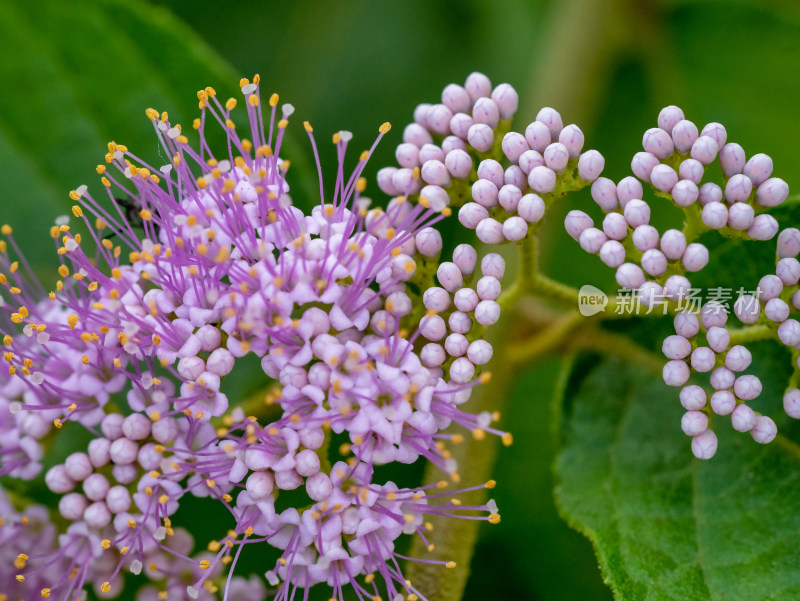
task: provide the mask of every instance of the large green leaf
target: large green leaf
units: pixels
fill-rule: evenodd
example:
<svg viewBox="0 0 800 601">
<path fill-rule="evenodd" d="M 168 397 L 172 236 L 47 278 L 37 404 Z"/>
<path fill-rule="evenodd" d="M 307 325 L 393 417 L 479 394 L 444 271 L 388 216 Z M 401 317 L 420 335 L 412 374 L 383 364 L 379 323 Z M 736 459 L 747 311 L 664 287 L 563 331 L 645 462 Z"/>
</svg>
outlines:
<svg viewBox="0 0 800 601">
<path fill-rule="evenodd" d="M 725 419 L 718 429 L 720 444 L 716 457 L 706 462 L 694 459 L 679 426 L 682 411 L 674 390 L 666 388 L 657 376 L 614 361 L 600 361 L 575 378 L 564 400 L 562 429 L 564 446 L 556 462 L 557 501 L 565 518 L 594 542 L 605 579 L 620 600 L 788 600 L 800 597 L 800 481 L 800 456 L 794 443 L 782 438 L 767 446 L 757 445 L 749 436 L 733 432 Z"/>
<path fill-rule="evenodd" d="M 92 1 L 28 3 L 0 0 L 0 55 L 0 77 L 5 91 L 0 96 L 0 179 L 3 183 L 3 206 L 0 218 L 14 226 L 25 250 L 35 265 L 47 262 L 53 255 L 53 246 L 46 241 L 48 224 L 59 214 L 67 213 L 71 202 L 67 192 L 86 182 L 94 192 L 102 188 L 93 167 L 103 159 L 109 139 L 127 144 L 133 152 L 149 160 L 159 161 L 153 130 L 143 112 L 149 106 L 169 111 L 172 119 L 188 124 L 197 112 L 196 90 L 211 84 L 219 89 L 220 94 L 237 89 L 238 75 L 186 26 L 162 9 L 153 9 L 139 2 Z"/>
</svg>

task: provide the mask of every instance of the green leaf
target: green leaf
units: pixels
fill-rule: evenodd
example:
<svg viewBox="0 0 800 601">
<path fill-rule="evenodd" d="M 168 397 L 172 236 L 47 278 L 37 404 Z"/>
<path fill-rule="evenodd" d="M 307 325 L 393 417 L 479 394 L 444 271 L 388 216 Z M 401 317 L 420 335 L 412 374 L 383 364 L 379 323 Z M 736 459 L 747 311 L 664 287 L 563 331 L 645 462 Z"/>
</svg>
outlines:
<svg viewBox="0 0 800 601">
<path fill-rule="evenodd" d="M 155 8 L 138 1 L 84 0 L 73 2 L 22 3 L 0 0 L 0 53 L 7 58 L 0 63 L 0 80 L 6 83 L 0 102 L 0 177 L 3 184 L 2 219 L 11 225 L 26 255 L 35 266 L 55 264 L 54 246 L 48 240 L 48 229 L 57 215 L 70 213 L 69 190 L 84 184 L 101 199 L 104 195 L 95 166 L 103 162 L 109 140 L 124 144 L 134 153 L 157 167 L 168 161 L 160 151 L 145 109 L 150 107 L 169 112 L 171 122 L 181 122 L 188 130 L 198 113 L 196 91 L 211 85 L 223 99 L 238 92 L 238 83 L 241 76 L 188 27 L 162 8 Z M 292 162 L 300 165 L 302 156 Z M 317 188 L 314 176 L 311 188 Z"/>
<path fill-rule="evenodd" d="M 563 448 L 554 467 L 559 481 L 555 494 L 563 516 L 593 541 L 605 579 L 618 599 L 746 601 L 796 599 L 800 596 L 800 538 L 800 453 L 796 445 L 782 436 L 770 445 L 758 445 L 747 435 L 731 431 L 728 418 L 718 418 L 719 449 L 714 459 L 705 462 L 692 458 L 688 439 L 680 430 L 681 409 L 675 389 L 668 389 L 656 375 L 608 359 L 577 367 L 563 405 L 562 420 Z M 776 415 L 777 408 L 770 406 L 769 414 Z"/>
</svg>

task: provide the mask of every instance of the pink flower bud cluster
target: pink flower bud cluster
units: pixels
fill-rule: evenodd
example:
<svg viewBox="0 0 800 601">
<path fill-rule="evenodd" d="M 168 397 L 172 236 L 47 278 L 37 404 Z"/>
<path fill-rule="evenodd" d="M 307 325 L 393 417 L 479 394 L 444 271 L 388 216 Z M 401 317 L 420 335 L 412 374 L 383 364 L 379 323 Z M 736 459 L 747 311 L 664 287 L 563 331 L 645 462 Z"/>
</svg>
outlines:
<svg viewBox="0 0 800 601">
<path fill-rule="evenodd" d="M 479 258 L 473 246 L 462 245 L 434 273 L 417 267 L 438 261 L 443 239 L 433 225 L 451 211 L 433 192 L 429 201 L 409 202 L 413 187 L 402 187 L 385 209 L 370 207 L 361 175 L 373 148 L 362 153 L 352 174 L 342 168 L 352 136 L 344 131 L 333 136 L 339 160 L 338 180 L 308 215 L 293 205 L 285 178 L 289 164 L 278 157 L 293 106 L 279 106 L 276 95 L 263 107 L 257 82 L 241 81 L 250 139 L 240 137 L 233 121 L 236 98 L 221 104 L 210 87 L 198 93 L 203 116 L 194 123 L 201 142 L 196 146 L 165 114 L 147 110 L 168 165 L 153 167 L 114 142 L 98 171 L 109 194 L 107 203 L 93 197 L 85 185 L 72 192 L 74 215 L 89 232 L 81 236 L 62 218 L 51 230 L 61 264 L 55 290 L 43 298 L 40 284 L 24 274 L 6 252 L 17 247 L 8 227 L 0 251 L 4 303 L 1 328 L 9 370 L 0 378 L 1 438 L 0 473 L 30 479 L 40 471 L 38 439 L 54 429 L 84 427 L 94 436 L 86 448 L 74 452 L 45 473 L 46 486 L 61 497 L 57 510 L 70 525 L 56 547 L 34 554 L 16 581 L 47 572 L 47 589 L 54 598 L 76 597 L 86 583 L 108 595 L 122 587 L 121 570 L 144 574 L 164 590 L 203 599 L 218 589 L 265 590 L 229 576 L 245 544 L 263 543 L 279 549 L 279 561 L 265 567 L 268 584 L 280 599 L 325 582 L 337 599 L 351 586 L 359 596 L 378 594 L 369 573 L 378 573 L 388 598 L 422 595 L 397 570 L 396 540 L 403 535 L 425 536 L 428 515 L 441 514 L 499 522 L 495 503 L 464 507 L 446 482 L 430 487 L 403 488 L 375 477 L 375 466 L 427 458 L 457 482 L 461 475 L 448 447 L 464 437 L 447 429 L 454 423 L 479 437 L 491 431 L 510 444 L 511 436 L 493 427 L 496 414 L 466 410 L 472 387 L 488 381 L 492 346 L 481 338 L 485 328 L 499 320 L 504 261 L 492 253 L 480 260 L 481 277 L 472 282 Z M 506 84 L 484 93 L 485 80 L 472 75 L 465 88 L 446 91 L 446 103 L 430 109 L 424 121 L 436 131 L 450 133 L 441 116 L 464 109 L 485 126 L 510 118 L 516 108 L 516 93 Z M 171 521 L 185 495 L 212 499 L 224 505 L 233 519 L 204 553 L 189 558 L 192 544 Z M 256 355 L 271 386 L 266 400 L 274 409 L 272 421 L 246 415 L 223 391 L 241 356 Z M 413 167 L 444 192 L 447 156 L 431 157 Z M 227 152 L 214 157 L 204 135 L 208 123 L 220 123 L 228 140 Z M 420 144 L 397 153 L 409 165 L 437 149 Z M 290 507 L 276 505 L 279 492 L 297 490 L 306 501 Z M 52 574 L 45 567 L 61 561 L 72 568 Z M 327 450 L 334 435 L 343 442 L 336 450 Z M 311 125 L 305 126 L 317 157 Z M 112 394 L 123 410 L 110 408 Z M 466 489 L 492 488 L 493 482 Z"/>
</svg>

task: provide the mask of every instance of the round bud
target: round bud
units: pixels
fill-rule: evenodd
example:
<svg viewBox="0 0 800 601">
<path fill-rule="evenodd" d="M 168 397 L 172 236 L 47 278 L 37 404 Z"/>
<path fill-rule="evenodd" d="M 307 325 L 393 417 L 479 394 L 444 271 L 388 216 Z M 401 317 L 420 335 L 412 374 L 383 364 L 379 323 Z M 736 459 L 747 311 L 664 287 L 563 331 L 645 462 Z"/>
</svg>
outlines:
<svg viewBox="0 0 800 601">
<path fill-rule="evenodd" d="M 647 152 L 639 152 L 634 155 L 631 163 L 631 167 L 634 174 L 640 179 L 647 182 L 650 182 L 650 175 L 653 169 L 660 164 L 658 158 Z"/>
<path fill-rule="evenodd" d="M 467 139 L 470 145 L 479 152 L 487 152 L 491 149 L 494 142 L 494 130 L 489 126 L 482 123 L 476 123 L 469 127 L 467 134 Z"/>
<path fill-rule="evenodd" d="M 723 191 L 718 185 L 711 182 L 709 182 L 700 186 L 698 199 L 701 206 L 704 206 L 712 202 L 721 202 L 723 198 Z"/>
<path fill-rule="evenodd" d="M 702 220 L 705 225 L 712 229 L 722 229 L 727 225 L 728 219 L 728 209 L 723 203 L 714 201 L 704 205 L 702 212 Z"/>
<path fill-rule="evenodd" d="M 476 228 L 476 234 L 479 240 L 486 244 L 501 244 L 505 239 L 503 232 L 503 225 L 496 220 L 490 217 L 488 217 L 480 222 Z"/>
<path fill-rule="evenodd" d="M 466 178 L 471 172 L 473 167 L 473 163 L 469 154 L 463 150 L 459 149 L 455 149 L 448 152 L 444 162 L 449 173 L 455 178 Z"/>
<path fill-rule="evenodd" d="M 123 436 L 122 425 L 125 418 L 121 414 L 113 413 L 105 416 L 101 423 L 101 430 L 106 438 L 112 441 Z"/>
<path fill-rule="evenodd" d="M 709 347 L 716 353 L 722 353 L 727 350 L 730 342 L 730 334 L 726 328 L 714 326 L 708 329 L 706 336 Z"/>
<path fill-rule="evenodd" d="M 666 363 L 662 371 L 662 375 L 665 383 L 670 386 L 683 386 L 689 378 L 690 373 L 688 365 L 683 361 L 674 360 Z"/>
<path fill-rule="evenodd" d="M 696 125 L 690 121 L 683 119 L 676 124 L 671 133 L 675 148 L 679 153 L 685 153 L 690 151 L 699 134 L 698 130 Z"/>
<path fill-rule="evenodd" d="M 482 300 L 477 306 L 474 312 L 475 319 L 479 324 L 487 326 L 496 323 L 500 315 L 500 306 L 496 301 L 488 300 Z"/>
<path fill-rule="evenodd" d="M 517 163 L 521 154 L 530 149 L 527 142 L 522 134 L 515 132 L 509 132 L 504 137 L 502 141 L 502 149 L 506 157 L 513 163 Z"/>
<path fill-rule="evenodd" d="M 467 78 L 464 86 L 470 97 L 473 102 L 481 97 L 489 97 L 492 90 L 491 82 L 487 76 L 478 72 L 472 72 Z"/>
<path fill-rule="evenodd" d="M 481 271 L 484 276 L 491 276 L 497 278 L 498 280 L 502 280 L 505 270 L 505 261 L 502 256 L 496 253 L 487 253 L 481 261 Z"/>
<path fill-rule="evenodd" d="M 173 442 L 177 437 L 180 431 L 177 420 L 171 417 L 163 417 L 153 424 L 151 429 L 153 438 L 155 441 L 163 444 L 168 444 Z"/>
<path fill-rule="evenodd" d="M 475 229 L 482 220 L 488 218 L 488 210 L 483 206 L 475 202 L 468 202 L 461 207 L 458 216 L 459 222 L 465 227 L 469 229 Z"/>
<path fill-rule="evenodd" d="M 730 391 L 726 390 L 722 390 L 713 393 L 710 399 L 710 404 L 713 411 L 718 415 L 728 415 L 732 413 L 736 406 L 736 399 Z"/>
<path fill-rule="evenodd" d="M 783 289 L 783 284 L 779 277 L 775 275 L 769 274 L 761 278 L 757 287 L 758 294 L 758 298 L 763 301 L 767 301 L 778 297 L 781 293 Z"/>
<path fill-rule="evenodd" d="M 662 192 L 670 192 L 674 186 L 678 183 L 678 176 L 672 167 L 664 164 L 658 164 L 653 167 L 650 173 L 650 181 L 652 185 Z"/>
<path fill-rule="evenodd" d="M 463 140 L 467 139 L 469 128 L 474 125 L 474 120 L 470 115 L 463 113 L 455 113 L 451 119 L 450 124 L 450 130 L 453 135 Z"/>
<path fill-rule="evenodd" d="M 664 159 L 671 155 L 674 150 L 673 140 L 667 132 L 659 128 L 651 128 L 646 131 L 643 137 L 643 149 L 661 159 Z"/>
<path fill-rule="evenodd" d="M 773 207 L 778 206 L 784 202 L 788 196 L 789 191 L 788 184 L 783 180 L 779 178 L 770 178 L 758 186 L 756 194 L 756 199 L 759 204 L 766 207 Z"/>
<path fill-rule="evenodd" d="M 130 509 L 131 503 L 131 497 L 129 492 L 126 487 L 119 485 L 109 488 L 105 501 L 105 502 L 110 512 L 114 514 L 118 514 L 126 512 Z"/>
<path fill-rule="evenodd" d="M 697 385 L 689 385 L 682 388 L 679 395 L 680 401 L 683 407 L 689 411 L 698 411 L 706 406 L 707 396 L 703 388 Z"/>
<path fill-rule="evenodd" d="M 591 187 L 591 194 L 593 199 L 604 212 L 614 211 L 619 205 L 619 201 L 617 195 L 617 188 L 613 181 L 607 178 L 601 177 L 594 181 Z"/>
<path fill-rule="evenodd" d="M 682 263 L 685 269 L 690 272 L 696 272 L 707 266 L 709 259 L 709 253 L 707 248 L 701 243 L 692 243 L 687 246 L 682 258 Z"/>
<path fill-rule="evenodd" d="M 712 373 L 710 379 L 711 386 L 716 390 L 725 390 L 730 388 L 734 385 L 735 375 L 732 371 L 725 367 L 717 367 Z"/>
<path fill-rule="evenodd" d="M 317 453 L 309 449 L 305 449 L 297 453 L 295 457 L 296 462 L 295 467 L 296 471 L 302 476 L 307 477 L 319 472 L 320 468 L 320 461 Z"/>
<path fill-rule="evenodd" d="M 755 426 L 757 417 L 755 413 L 748 405 L 741 403 L 734 410 L 731 415 L 731 424 L 734 429 L 740 432 L 748 432 Z"/>
<path fill-rule="evenodd" d="M 728 225 L 735 230 L 747 230 L 754 223 L 754 210 L 749 204 L 743 203 L 735 203 L 729 208 Z"/>
<path fill-rule="evenodd" d="M 724 194 L 725 198 L 729 203 L 744 202 L 748 200 L 753 188 L 753 183 L 745 174 L 734 174 L 728 181 L 726 185 Z"/>
<path fill-rule="evenodd" d="M 695 436 L 707 430 L 709 423 L 708 416 L 701 411 L 687 411 L 683 416 L 681 420 L 681 427 L 684 433 L 689 436 Z"/>
<path fill-rule="evenodd" d="M 795 258 L 800 251 L 800 231 L 796 228 L 786 228 L 779 234 L 777 242 L 777 253 L 780 258 Z"/>
<path fill-rule="evenodd" d="M 774 440 L 777 434 L 777 427 L 774 421 L 770 418 L 766 416 L 758 416 L 756 419 L 756 423 L 750 431 L 751 435 L 755 441 L 761 444 L 766 444 Z"/>
<path fill-rule="evenodd" d="M 472 274 L 477 262 L 477 252 L 474 247 L 468 244 L 460 244 L 453 250 L 453 261 L 464 275 L 468 275 Z"/>
<path fill-rule="evenodd" d="M 678 122 L 684 119 L 684 113 L 680 108 L 674 105 L 670 105 L 661 109 L 658 118 L 658 126 L 669 134 L 673 131 L 673 129 Z"/>
<path fill-rule="evenodd" d="M 568 149 L 562 144 L 558 142 L 548 145 L 543 154 L 546 166 L 553 171 L 559 173 L 563 171 L 567 165 L 570 157 Z"/>
<path fill-rule="evenodd" d="M 83 518 L 87 525 L 93 528 L 102 528 L 108 525 L 111 521 L 112 516 L 104 502 L 100 501 L 89 505 L 84 512 Z"/>
<path fill-rule="evenodd" d="M 150 435 L 150 420 L 144 415 L 140 413 L 133 413 L 125 418 L 123 422 L 123 433 L 127 439 L 134 440 L 142 440 L 146 438 Z"/>
<path fill-rule="evenodd" d="M 376 177 L 378 185 L 382 192 L 390 196 L 396 196 L 400 194 L 400 192 L 394 185 L 394 175 L 397 170 L 395 167 L 386 167 L 379 170 Z"/>
<path fill-rule="evenodd" d="M 78 452 L 70 455 L 66 458 L 64 466 L 68 477 L 76 482 L 82 481 L 90 475 L 93 471 L 93 466 L 88 455 L 84 453 Z"/>
<path fill-rule="evenodd" d="M 528 125 L 525 132 L 525 138 L 531 150 L 541 153 L 545 151 L 544 150 L 552 141 L 550 130 L 547 125 L 537 120 Z"/>
<path fill-rule="evenodd" d="M 501 290 L 501 284 L 494 276 L 484 276 L 477 282 L 476 289 L 478 297 L 482 300 L 495 300 L 500 296 Z"/>
<path fill-rule="evenodd" d="M 517 208 L 518 215 L 528 223 L 536 223 L 541 220 L 545 213 L 545 204 L 539 195 L 531 194 L 523 195 L 519 202 Z"/>
<path fill-rule="evenodd" d="M 591 227 L 582 232 L 579 238 L 579 243 L 582 249 L 592 254 L 597 254 L 607 239 L 606 235 L 599 229 Z"/>
<path fill-rule="evenodd" d="M 650 207 L 646 202 L 637 199 L 633 199 L 627 202 L 623 210 L 623 213 L 628 223 L 631 227 L 635 228 L 641 225 L 648 224 L 650 219 Z"/>
<path fill-rule="evenodd" d="M 548 107 L 543 107 L 536 116 L 536 121 L 543 123 L 547 126 L 550 132 L 552 139 L 557 139 L 563 127 L 563 122 L 560 114 L 555 109 Z"/>
<path fill-rule="evenodd" d="M 468 111 L 474 102 L 465 88 L 456 84 L 449 84 L 443 89 L 441 97 L 442 103 L 455 113 L 464 112 Z"/>
<path fill-rule="evenodd" d="M 592 149 L 581 154 L 578 161 L 578 174 L 581 179 L 592 182 L 596 180 L 603 171 L 605 164 L 605 160 L 601 153 Z"/>
<path fill-rule="evenodd" d="M 497 86 L 491 93 L 491 98 L 498 107 L 501 119 L 507 120 L 513 116 L 518 107 L 518 94 L 511 84 L 503 83 Z"/>
<path fill-rule="evenodd" d="M 670 300 L 681 302 L 689 297 L 691 290 L 691 284 L 686 277 L 678 275 L 668 277 L 664 284 L 664 296 Z"/>
<path fill-rule="evenodd" d="M 55 493 L 60 494 L 67 493 L 74 489 L 76 484 L 69 476 L 64 465 L 59 464 L 51 468 L 45 475 L 45 483 L 49 490 Z"/>
<path fill-rule="evenodd" d="M 628 224 L 624 216 L 616 212 L 609 212 L 604 218 L 602 226 L 603 231 L 608 238 L 614 240 L 623 240 L 628 235 Z"/>
<path fill-rule="evenodd" d="M 431 287 L 426 289 L 423 295 L 423 304 L 427 310 L 439 313 L 446 311 L 450 305 L 450 295 L 447 290 L 437 287 Z"/>
<path fill-rule="evenodd" d="M 528 150 L 519 157 L 519 166 L 525 174 L 529 174 L 536 166 L 544 166 L 545 164 L 543 156 L 538 152 L 534 150 Z"/>
<path fill-rule="evenodd" d="M 88 449 L 88 455 L 92 465 L 96 468 L 102 467 L 110 461 L 110 456 L 109 452 L 111 441 L 105 438 L 95 438 L 89 442 Z"/>
<path fill-rule="evenodd" d="M 578 242 L 580 236 L 583 231 L 593 226 L 593 220 L 585 212 L 578 210 L 571 210 L 565 218 L 565 228 L 568 234 Z"/>
<path fill-rule="evenodd" d="M 528 177 L 528 183 L 532 190 L 538 193 L 543 194 L 549 193 L 555 188 L 556 178 L 555 172 L 549 168 L 544 166 L 537 166 L 532 169 Z"/>
<path fill-rule="evenodd" d="M 449 126 L 453 113 L 448 107 L 443 104 L 436 104 L 431 107 L 428 112 L 426 121 L 429 129 L 433 132 L 440 135 L 446 135 L 450 134 L 450 130 Z"/>
<path fill-rule="evenodd" d="M 420 173 L 423 181 L 429 184 L 443 186 L 448 186 L 450 183 L 450 175 L 444 163 L 438 160 L 427 160 L 422 166 Z"/>
<path fill-rule="evenodd" d="M 783 404 L 786 414 L 791 417 L 796 419 L 800 419 L 800 390 L 795 388 L 786 391 L 783 398 Z"/>
<path fill-rule="evenodd" d="M 474 365 L 483 365 L 489 362 L 492 356 L 493 352 L 491 344 L 484 340 L 476 340 L 470 344 L 466 354 L 468 358 Z"/>
<path fill-rule="evenodd" d="M 419 330 L 421 335 L 426 339 L 430 341 L 438 341 L 444 338 L 447 332 L 447 328 L 444 319 L 438 315 L 425 315 L 420 321 Z"/>
<path fill-rule="evenodd" d="M 677 334 L 686 338 L 693 338 L 699 331 L 699 319 L 694 313 L 687 311 L 683 311 L 676 314 L 674 320 L 674 327 Z"/>
<path fill-rule="evenodd" d="M 475 290 L 468 288 L 462 288 L 455 293 L 454 298 L 454 303 L 458 310 L 468 312 L 470 312 L 474 310 L 480 300 L 481 300 Z"/>
<path fill-rule="evenodd" d="M 442 250 L 442 237 L 438 230 L 431 227 L 426 227 L 419 231 L 415 238 L 416 247 L 419 253 L 426 257 L 434 257 Z"/>
<path fill-rule="evenodd" d="M 740 372 L 745 370 L 750 364 L 752 360 L 752 355 L 748 349 L 741 345 L 736 345 L 729 350 L 725 359 L 725 366 L 733 372 Z"/>
<path fill-rule="evenodd" d="M 734 313 L 739 319 L 741 321 L 746 324 L 753 324 L 757 322 L 760 316 L 761 307 L 759 301 L 754 297 L 750 295 L 742 295 L 734 302 Z"/>
<path fill-rule="evenodd" d="M 445 351 L 440 344 L 433 343 L 429 343 L 422 347 L 420 354 L 420 358 L 423 364 L 428 367 L 439 367 L 446 359 Z"/>
<path fill-rule="evenodd" d="M 781 258 L 776 265 L 776 274 L 780 278 L 784 285 L 791 286 L 800 281 L 800 263 L 794 258 Z"/>
<path fill-rule="evenodd" d="M 497 205 L 498 187 L 491 181 L 487 179 L 478 179 L 472 186 L 472 197 L 475 201 L 477 203 L 486 208 L 491 208 Z"/>
<path fill-rule="evenodd" d="M 690 154 L 692 158 L 698 161 L 704 165 L 707 165 L 714 161 L 718 152 L 718 146 L 715 140 L 708 136 L 702 135 L 692 143 Z"/>
<path fill-rule="evenodd" d="M 109 489 L 109 483 L 107 478 L 103 475 L 98 473 L 94 473 L 87 478 L 83 483 L 83 488 L 87 498 L 93 501 L 102 501 L 106 496 Z"/>
<path fill-rule="evenodd" d="M 412 168 L 419 166 L 419 149 L 416 145 L 407 143 L 401 143 L 396 149 L 395 156 L 398 163 L 401 167 Z"/>
<path fill-rule="evenodd" d="M 449 373 L 451 381 L 461 384 L 465 384 L 471 381 L 474 376 L 474 365 L 465 357 L 461 357 L 454 360 L 450 367 Z"/>
<path fill-rule="evenodd" d="M 687 247 L 686 239 L 684 235 L 680 230 L 672 229 L 665 231 L 661 238 L 660 245 L 661 250 L 666 258 L 670 260 L 677 260 L 682 257 Z"/>
<path fill-rule="evenodd" d="M 640 225 L 633 231 L 632 239 L 634 246 L 639 250 L 643 252 L 648 250 L 657 248 L 659 243 L 659 238 L 658 231 L 653 227 L 649 225 Z"/>
<path fill-rule="evenodd" d="M 445 350 L 447 354 L 453 357 L 460 357 L 466 354 L 470 344 L 467 338 L 462 334 L 454 333 L 449 335 L 445 341 Z"/>
<path fill-rule="evenodd" d="M 642 270 L 639 266 L 632 263 L 625 263 L 617 268 L 615 278 L 618 285 L 622 288 L 634 290 L 639 288 L 645 282 L 645 276 Z"/>
<path fill-rule="evenodd" d="M 643 193 L 643 188 L 641 182 L 634 177 L 630 176 L 622 179 L 617 185 L 617 196 L 621 207 L 624 208 L 628 201 L 635 199 L 642 199 Z"/>
<path fill-rule="evenodd" d="M 716 361 L 716 356 L 713 350 L 707 347 L 698 347 L 692 352 L 691 359 L 691 365 L 694 370 L 701 373 L 704 373 L 712 370 Z"/>
<path fill-rule="evenodd" d="M 701 132 L 700 136 L 707 136 L 714 140 L 719 148 L 721 148 L 725 145 L 727 138 L 727 133 L 725 127 L 719 123 L 713 122 L 705 125 Z"/>
<path fill-rule="evenodd" d="M 121 465 L 129 464 L 136 460 L 138 450 L 138 446 L 136 442 L 127 438 L 119 438 L 112 443 L 109 450 L 111 460 L 116 464 Z"/>
<path fill-rule="evenodd" d="M 720 164 L 724 174 L 729 178 L 736 174 L 740 174 L 744 168 L 746 160 L 744 149 L 739 144 L 733 143 L 728 143 L 723 146 L 719 153 Z"/>
<path fill-rule="evenodd" d="M 498 193 L 498 203 L 509 213 L 513 213 L 517 211 L 517 208 L 522 196 L 521 190 L 517 186 L 506 184 L 501 187 Z"/>
<path fill-rule="evenodd" d="M 645 251 L 641 260 L 641 265 L 644 271 L 650 275 L 656 277 L 665 273 L 668 265 L 667 259 L 663 253 L 656 249 L 650 249 Z"/>
<path fill-rule="evenodd" d="M 306 481 L 306 491 L 309 497 L 315 501 L 322 501 L 328 498 L 331 494 L 333 490 L 333 485 L 328 475 L 322 472 L 318 472 L 311 476 Z"/>
<path fill-rule="evenodd" d="M 691 352 L 691 343 L 684 337 L 680 335 L 673 335 L 666 337 L 662 344 L 662 352 L 668 359 L 675 360 L 685 359 Z"/>
<path fill-rule="evenodd" d="M 800 323 L 794 319 L 788 319 L 783 321 L 778 328 L 777 333 L 779 338 L 784 345 L 791 347 L 797 347 L 800 343 Z"/>
<path fill-rule="evenodd" d="M 697 185 L 693 182 L 689 180 L 681 180 L 671 188 L 671 194 L 676 205 L 683 207 L 687 207 L 693 204 L 699 197 L 699 191 Z"/>
<path fill-rule="evenodd" d="M 752 400 L 758 397 L 762 391 L 762 385 L 759 378 L 754 375 L 744 375 L 737 378 L 734 385 L 734 391 L 737 397 L 743 400 Z"/>
<path fill-rule="evenodd" d="M 78 520 L 82 518 L 86 509 L 89 504 L 85 496 L 79 493 L 68 493 L 59 499 L 59 513 L 65 518 L 69 520 Z"/>
<path fill-rule="evenodd" d="M 626 253 L 624 246 L 619 242 L 615 240 L 610 240 L 604 243 L 599 252 L 599 256 L 602 262 L 609 267 L 616 268 L 625 263 Z"/>
<path fill-rule="evenodd" d="M 706 431 L 692 438 L 691 446 L 692 452 L 698 459 L 706 460 L 712 458 L 716 452 L 718 444 L 718 439 L 712 430 L 706 430 Z"/>
<path fill-rule="evenodd" d="M 743 172 L 748 178 L 752 180 L 753 185 L 758 186 L 767 180 L 772 173 L 773 167 L 773 161 L 767 154 L 759 153 L 752 156 L 743 167 Z"/>
<path fill-rule="evenodd" d="M 776 219 L 770 215 L 766 214 L 760 214 L 755 217 L 753 222 L 748 229 L 748 234 L 752 239 L 765 241 L 773 238 L 777 233 L 779 229 L 779 225 Z"/>
<path fill-rule="evenodd" d="M 450 262 L 442 262 L 437 269 L 437 278 L 443 287 L 450 292 L 454 292 L 463 286 L 463 277 L 461 272 L 455 264 Z"/>
<path fill-rule="evenodd" d="M 785 321 L 788 317 L 791 310 L 788 304 L 780 298 L 774 298 L 767 302 L 764 308 L 764 312 L 769 320 L 778 323 Z"/>
<path fill-rule="evenodd" d="M 476 124 L 484 124 L 492 129 L 496 128 L 499 122 L 500 116 L 499 109 L 496 103 L 490 98 L 483 97 L 476 100 L 472 108 L 472 117 Z"/>
<path fill-rule="evenodd" d="M 709 301 L 701 307 L 700 317 L 704 328 L 709 329 L 713 327 L 723 327 L 727 321 L 727 310 L 724 305 L 716 301 Z"/>
<path fill-rule="evenodd" d="M 700 162 L 690 158 L 682 161 L 679 167 L 679 175 L 682 180 L 689 180 L 699 185 L 700 182 L 704 174 L 704 166 Z"/>
</svg>

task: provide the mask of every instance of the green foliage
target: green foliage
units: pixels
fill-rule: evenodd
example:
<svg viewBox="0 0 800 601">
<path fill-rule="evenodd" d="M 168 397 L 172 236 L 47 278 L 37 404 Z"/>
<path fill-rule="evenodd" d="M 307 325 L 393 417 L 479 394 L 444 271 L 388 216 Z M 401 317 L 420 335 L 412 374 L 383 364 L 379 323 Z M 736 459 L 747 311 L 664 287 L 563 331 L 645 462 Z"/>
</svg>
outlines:
<svg viewBox="0 0 800 601">
<path fill-rule="evenodd" d="M 558 504 L 569 523 L 592 539 L 603 567 L 603 576 L 619 599 L 681 600 L 690 599 L 740 600 L 795 599 L 800 593 L 800 579 L 796 567 L 800 558 L 797 534 L 800 524 L 800 481 L 797 476 L 800 459 L 800 449 L 786 438 L 767 446 L 757 445 L 749 436 L 733 432 L 727 423 L 720 423 L 720 449 L 713 461 L 694 460 L 689 451 L 689 440 L 679 429 L 681 410 L 675 391 L 666 388 L 658 376 L 618 361 L 596 360 L 576 371 L 563 402 L 563 448 L 556 463 Z"/>
</svg>

